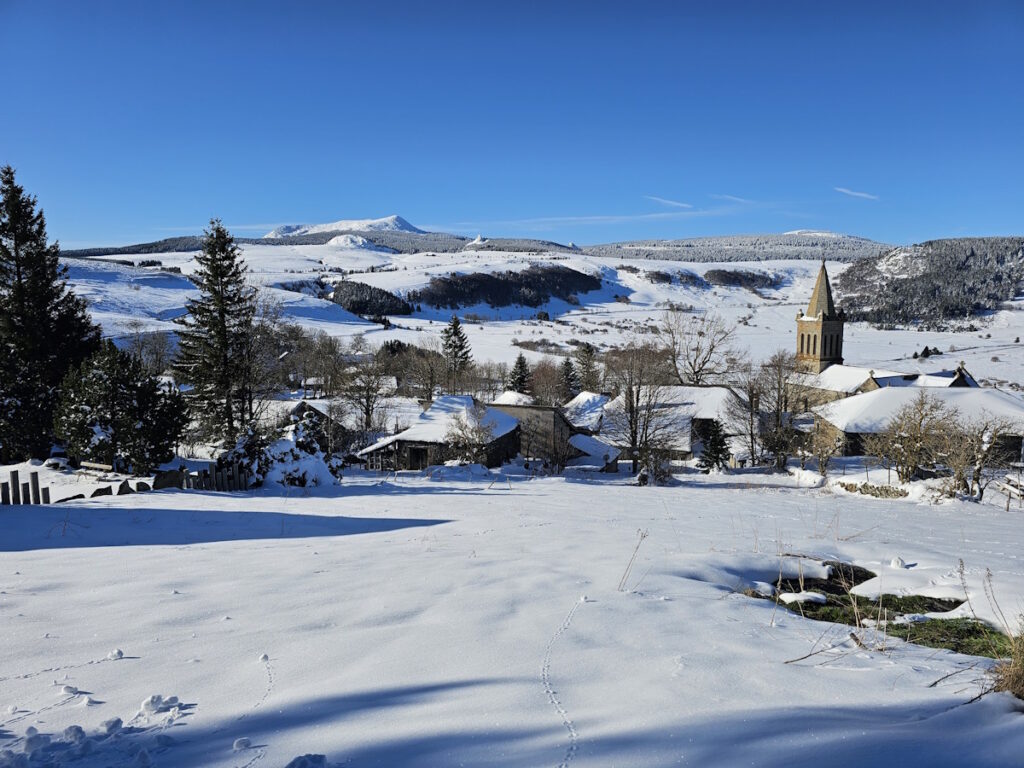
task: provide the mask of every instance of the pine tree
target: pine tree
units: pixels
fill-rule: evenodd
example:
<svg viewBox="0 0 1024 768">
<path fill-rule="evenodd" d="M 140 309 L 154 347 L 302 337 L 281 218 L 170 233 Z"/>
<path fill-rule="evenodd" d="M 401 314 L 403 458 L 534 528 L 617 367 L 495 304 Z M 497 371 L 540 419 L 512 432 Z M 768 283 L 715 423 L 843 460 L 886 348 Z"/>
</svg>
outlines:
<svg viewBox="0 0 1024 768">
<path fill-rule="evenodd" d="M 91 322 L 85 301 L 75 296 L 66 286 L 67 270 L 59 262 L 59 244 L 48 245 L 44 213 L 36 210 L 36 198 L 29 195 L 16 183 L 13 167 L 0 168 L 0 359 L 0 462 L 9 462 L 47 454 L 53 439 L 53 418 L 61 382 L 68 370 L 89 356 L 99 344 L 99 329 Z"/>
<path fill-rule="evenodd" d="M 529 365 L 523 353 L 519 353 L 509 374 L 508 389 L 512 391 L 524 394 L 530 394 L 532 390 L 532 373 Z"/>
<path fill-rule="evenodd" d="M 119 350 L 111 341 L 105 341 L 98 352 L 67 374 L 62 386 L 62 395 L 56 411 L 54 429 L 72 457 L 109 464 L 118 470 L 146 474 L 172 458 L 186 420 L 184 403 L 180 394 L 161 385 L 156 378 L 146 373 L 141 361 L 129 353 Z"/>
<path fill-rule="evenodd" d="M 703 452 L 697 464 L 704 469 L 710 470 L 715 469 L 724 470 L 728 468 L 730 452 L 725 432 L 719 420 L 715 419 L 710 422 L 708 430 L 703 441 Z"/>
<path fill-rule="evenodd" d="M 600 373 L 596 357 L 597 351 L 594 346 L 588 343 L 582 343 L 577 348 L 575 354 L 575 363 L 580 389 L 586 391 L 599 392 L 601 388 Z"/>
<path fill-rule="evenodd" d="M 457 315 L 453 315 L 447 327 L 441 332 L 442 347 L 448 383 L 448 391 L 453 393 L 459 390 L 462 380 L 472 361 L 470 345 Z"/>
<path fill-rule="evenodd" d="M 200 297 L 187 303 L 188 315 L 183 319 L 179 337 L 179 349 L 174 369 L 177 380 L 193 385 L 188 400 L 206 438 L 233 444 L 253 415 L 247 405 L 248 393 L 252 387 L 253 368 L 250 364 L 250 350 L 255 332 L 257 298 L 255 289 L 246 283 L 247 270 L 235 241 L 218 219 L 213 219 L 204 234 L 202 251 L 197 257 L 198 268 L 193 277 L 199 283 Z"/>
<path fill-rule="evenodd" d="M 580 383 L 578 374 L 571 358 L 566 357 L 563 361 L 560 368 L 559 394 L 562 402 L 567 402 L 580 393 Z"/>
</svg>

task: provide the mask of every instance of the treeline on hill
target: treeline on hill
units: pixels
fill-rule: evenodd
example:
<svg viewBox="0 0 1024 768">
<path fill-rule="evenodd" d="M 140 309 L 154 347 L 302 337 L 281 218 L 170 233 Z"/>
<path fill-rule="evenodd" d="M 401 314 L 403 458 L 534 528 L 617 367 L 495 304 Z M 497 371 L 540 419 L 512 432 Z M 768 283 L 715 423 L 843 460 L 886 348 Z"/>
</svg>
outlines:
<svg viewBox="0 0 1024 768">
<path fill-rule="evenodd" d="M 583 247 L 584 252 L 597 256 L 620 259 L 645 259 L 699 262 L 756 261 L 787 259 L 827 259 L 831 261 L 853 261 L 878 255 L 890 247 L 864 238 L 830 233 L 806 232 L 795 232 L 783 234 L 722 236 L 674 240 L 642 240 Z"/>
<path fill-rule="evenodd" d="M 961 320 L 992 310 L 1024 292 L 1024 238 L 997 237 L 993 238 L 965 238 L 930 241 L 908 249 L 901 249 L 854 264 L 839 277 L 837 284 L 844 308 L 851 319 L 868 321 L 884 328 L 914 324 L 929 329 L 942 329 L 952 321 Z"/>
<path fill-rule="evenodd" d="M 704 273 L 704 278 L 709 284 L 727 287 L 738 287 L 753 291 L 776 288 L 782 284 L 782 279 L 776 275 L 748 270 L 735 270 L 711 269 Z"/>
<path fill-rule="evenodd" d="M 410 293 L 408 297 L 411 302 L 439 308 L 454 308 L 484 303 L 496 308 L 514 305 L 537 307 L 553 298 L 558 298 L 573 304 L 577 301 L 576 294 L 596 290 L 601 287 L 601 279 L 561 265 L 549 266 L 533 265 L 524 270 L 493 273 L 474 273 L 433 278 L 425 288 Z"/>
<path fill-rule="evenodd" d="M 348 311 L 361 316 L 376 317 L 392 315 L 410 315 L 414 309 L 410 303 L 381 288 L 354 281 L 347 280 L 336 283 L 333 288 L 333 301 Z"/>
</svg>

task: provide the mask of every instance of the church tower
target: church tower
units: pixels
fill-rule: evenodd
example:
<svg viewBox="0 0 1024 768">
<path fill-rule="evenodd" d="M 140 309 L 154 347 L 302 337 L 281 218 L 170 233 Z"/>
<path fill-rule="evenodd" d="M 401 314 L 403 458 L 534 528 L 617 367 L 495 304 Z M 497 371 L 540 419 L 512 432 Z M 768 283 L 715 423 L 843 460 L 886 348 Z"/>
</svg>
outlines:
<svg viewBox="0 0 1024 768">
<path fill-rule="evenodd" d="M 821 268 L 806 312 L 797 314 L 797 368 L 802 371 L 817 374 L 833 364 L 842 364 L 843 336 L 845 312 L 836 309 L 824 260 L 822 260 Z"/>
</svg>

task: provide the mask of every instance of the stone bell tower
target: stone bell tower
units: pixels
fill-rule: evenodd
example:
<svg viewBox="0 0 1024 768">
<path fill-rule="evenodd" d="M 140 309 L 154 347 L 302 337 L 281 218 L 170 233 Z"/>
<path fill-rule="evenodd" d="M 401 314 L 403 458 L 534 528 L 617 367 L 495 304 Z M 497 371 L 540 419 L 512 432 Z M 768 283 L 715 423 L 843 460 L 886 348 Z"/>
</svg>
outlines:
<svg viewBox="0 0 1024 768">
<path fill-rule="evenodd" d="M 843 364 L 843 336 L 845 320 L 845 313 L 835 307 L 829 280 L 823 259 L 814 289 L 806 312 L 797 314 L 797 369 L 803 372 L 817 374 L 834 364 Z"/>
</svg>

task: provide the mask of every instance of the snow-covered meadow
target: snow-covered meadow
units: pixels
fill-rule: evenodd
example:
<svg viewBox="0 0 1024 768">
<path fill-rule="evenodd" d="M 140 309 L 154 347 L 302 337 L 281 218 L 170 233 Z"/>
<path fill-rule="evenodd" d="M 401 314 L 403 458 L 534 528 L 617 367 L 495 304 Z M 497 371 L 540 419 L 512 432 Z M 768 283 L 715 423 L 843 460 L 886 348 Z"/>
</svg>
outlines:
<svg viewBox="0 0 1024 768">
<path fill-rule="evenodd" d="M 849 639 L 850 627 L 812 621 L 741 593 L 758 583 L 820 568 L 814 557 L 855 562 L 879 574 L 856 591 L 964 597 L 957 565 L 962 558 L 973 610 L 991 619 L 982 579 L 990 568 L 996 595 L 1007 614 L 1024 612 L 1024 533 L 1018 508 L 1006 513 L 998 496 L 985 503 L 875 500 L 816 485 L 811 474 L 681 474 L 671 487 L 637 488 L 623 477 L 501 480 L 454 470 L 446 476 L 403 475 L 387 483 L 360 473 L 313 493 L 266 491 L 234 494 L 170 491 L 4 510 L 0 550 L 0 750 L 37 750 L 38 765 L 282 766 L 301 754 L 325 754 L 328 765 L 792 766 L 837 765 L 1004 766 L 1018 764 L 1024 749 L 1024 704 L 1000 693 L 967 703 L 982 690 L 987 661 L 885 639 L 885 650 L 865 650 Z M 641 530 L 648 531 L 620 589 Z"/>
<path fill-rule="evenodd" d="M 513 341 L 553 343 L 568 351 L 570 341 L 579 340 L 605 347 L 616 345 L 650 327 L 669 303 L 714 311 L 736 325 L 738 343 L 757 361 L 780 348 L 795 349 L 795 316 L 806 307 L 820 263 L 812 260 L 704 263 L 603 258 L 576 251 L 531 253 L 471 249 L 454 253 L 395 254 L 379 248 L 357 236 L 346 233 L 322 245 L 242 245 L 251 280 L 281 304 L 286 319 L 346 339 L 360 334 L 373 345 L 395 338 L 416 344 L 439 333 L 452 312 L 423 307 L 411 316 L 391 317 L 392 327 L 387 329 L 354 315 L 309 290 L 301 293 L 302 283 L 338 279 L 341 270 L 351 279 L 403 295 L 425 286 L 432 277 L 458 273 L 522 270 L 533 264 L 556 264 L 603 277 L 602 289 L 579 295 L 579 307 L 555 299 L 539 308 L 471 306 L 460 309 L 476 359 L 511 362 L 520 350 Z M 1003 384 L 1024 382 L 1024 349 L 1017 340 L 1024 330 L 1024 301 L 1023 297 L 980 323 L 977 331 L 919 332 L 912 330 L 880 331 L 860 322 L 847 324 L 844 345 L 847 364 L 912 372 L 955 367 L 962 360 L 978 379 Z M 181 270 L 181 275 L 87 259 L 68 259 L 72 289 L 91 300 L 93 314 L 108 335 L 119 336 L 135 330 L 171 330 L 195 288 L 185 277 L 195 269 L 195 253 L 120 254 L 111 258 L 138 263 L 151 258 Z M 677 277 L 682 272 L 702 276 L 712 269 L 741 270 L 769 273 L 780 278 L 780 287 L 757 292 L 737 287 L 687 285 Z M 927 346 L 944 352 L 943 356 L 917 362 L 911 355 Z M 672 283 L 654 282 L 645 275 L 653 271 L 677 276 Z M 848 265 L 828 263 L 833 281 Z M 535 320 L 538 309 L 549 313 L 550 321 Z M 542 354 L 528 349 L 527 356 L 535 360 Z"/>
</svg>

